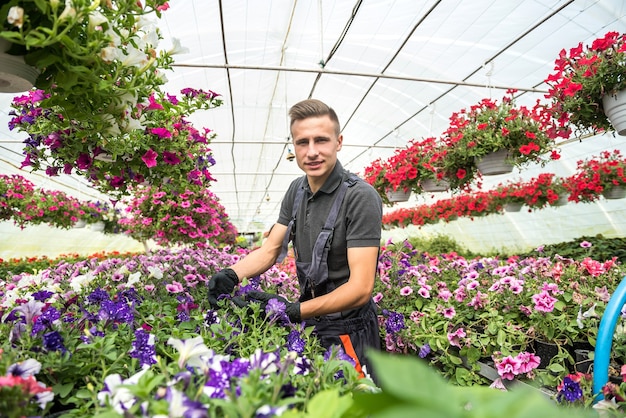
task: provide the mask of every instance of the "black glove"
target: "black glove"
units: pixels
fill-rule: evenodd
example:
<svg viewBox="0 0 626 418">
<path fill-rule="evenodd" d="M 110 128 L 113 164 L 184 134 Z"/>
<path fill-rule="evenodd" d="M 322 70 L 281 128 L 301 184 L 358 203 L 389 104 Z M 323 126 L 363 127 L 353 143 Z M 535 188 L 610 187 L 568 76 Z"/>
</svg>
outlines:
<svg viewBox="0 0 626 418">
<path fill-rule="evenodd" d="M 218 297 L 223 294 L 231 294 L 239 281 L 237 274 L 231 268 L 225 268 L 214 274 L 209 281 L 208 287 L 209 289 L 208 296 L 208 300 L 212 308 L 214 309 L 218 307 L 217 302 Z"/>
<path fill-rule="evenodd" d="M 300 303 L 298 302 L 291 303 L 281 296 L 274 294 L 264 292 L 256 291 L 251 291 L 245 294 L 248 300 L 257 301 L 261 303 L 261 308 L 264 313 L 267 305 L 270 300 L 274 299 L 285 304 L 285 313 L 293 324 L 302 322 L 301 316 Z"/>
</svg>

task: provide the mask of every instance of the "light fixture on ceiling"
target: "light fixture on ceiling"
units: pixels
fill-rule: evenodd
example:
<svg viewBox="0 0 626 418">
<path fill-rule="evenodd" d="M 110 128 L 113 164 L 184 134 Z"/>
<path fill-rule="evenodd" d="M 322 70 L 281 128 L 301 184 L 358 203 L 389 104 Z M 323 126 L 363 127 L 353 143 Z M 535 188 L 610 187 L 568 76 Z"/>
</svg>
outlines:
<svg viewBox="0 0 626 418">
<path fill-rule="evenodd" d="M 270 196 L 268 193 L 265 198 L 265 199 L 268 203 L 270 200 Z"/>
<path fill-rule="evenodd" d="M 289 161 L 293 161 L 295 159 L 295 155 L 288 147 L 288 152 L 286 158 Z"/>
</svg>

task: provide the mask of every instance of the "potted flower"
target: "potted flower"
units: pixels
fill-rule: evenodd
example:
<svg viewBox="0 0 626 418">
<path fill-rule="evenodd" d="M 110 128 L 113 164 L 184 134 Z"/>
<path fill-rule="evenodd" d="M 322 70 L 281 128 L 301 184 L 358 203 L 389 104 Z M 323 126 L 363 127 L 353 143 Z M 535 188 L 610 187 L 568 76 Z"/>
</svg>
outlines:
<svg viewBox="0 0 626 418">
<path fill-rule="evenodd" d="M 460 179 L 460 185 L 468 184 L 477 169 L 481 175 L 498 174 L 512 171 L 514 166 L 521 166 L 533 162 L 546 163 L 547 159 L 543 155 L 551 150 L 550 159 L 558 159 L 558 153 L 554 150 L 555 138 L 551 122 L 540 105 L 537 103 L 532 109 L 524 106 L 516 106 L 513 95 L 515 91 L 510 89 L 500 103 L 490 99 L 483 99 L 479 103 L 452 115 L 449 128 L 444 132 L 444 142 L 448 148 L 447 154 L 444 158 L 448 172 L 456 172 L 460 169 L 465 171 L 465 176 Z M 485 157 L 495 153 L 500 154 L 501 158 L 496 164 L 480 167 Z"/>
<path fill-rule="evenodd" d="M 196 110 L 217 106 L 222 103 L 216 93 L 187 89 L 179 99 L 160 90 L 166 80 L 163 71 L 171 68 L 172 55 L 181 50 L 175 40 L 172 50 L 157 50 L 161 36 L 151 17 L 159 17 L 168 7 L 165 0 L 92 2 L 84 0 L 71 2 L 52 1 L 48 2 L 11 0 L 0 9 L 0 37 L 12 44 L 8 53 L 23 54 L 26 62 L 34 66 L 40 73 L 35 83 L 37 89 L 15 99 L 13 117 L 9 127 L 26 132 L 30 137 L 25 143 L 25 160 L 22 165 L 36 170 L 45 169 L 48 175 L 76 172 L 87 177 L 99 191 L 123 196 L 131 184 L 173 182 L 205 182 L 211 180 L 208 171 L 212 158 L 206 147 L 210 138 L 209 131 L 199 132 L 184 119 Z"/>
<path fill-rule="evenodd" d="M 602 37 L 585 46 L 581 43 L 567 51 L 563 48 L 555 62 L 554 73 L 550 74 L 545 81 L 549 86 L 549 91 L 546 97 L 552 101 L 547 109 L 559 123 L 560 127 L 566 129 L 571 126 L 581 132 L 590 132 L 604 131 L 611 128 L 611 124 L 606 114 L 607 106 L 611 108 L 615 105 L 615 97 L 621 97 L 620 92 L 626 88 L 626 34 L 620 34 L 616 32 L 608 32 Z M 621 135 L 626 134 L 626 126 L 613 127 Z"/>
<path fill-rule="evenodd" d="M 567 186 L 571 192 L 570 199 L 576 202 L 592 202 L 597 200 L 601 194 L 608 199 L 613 199 L 626 197 L 626 176 L 625 172 L 626 164 L 626 159 L 621 153 L 619 149 L 611 151 L 603 151 L 599 157 L 595 157 L 585 160 L 581 160 L 577 162 L 577 171 L 569 179 Z"/>
<path fill-rule="evenodd" d="M 25 95 L 14 97 L 9 128 L 23 131 L 29 134 L 24 147 L 25 158 L 21 167 L 29 167 L 34 170 L 45 170 L 49 176 L 56 176 L 62 173 L 69 174 L 75 172 L 86 177 L 101 192 L 117 196 L 128 194 L 130 187 L 137 184 L 171 183 L 172 187 L 182 187 L 186 184 L 208 184 L 212 179 L 209 169 L 215 162 L 210 152 L 209 144 L 214 135 L 210 130 L 199 131 L 185 117 L 199 109 L 209 109 L 222 104 L 217 93 L 187 88 L 178 96 L 158 92 L 150 95 L 145 103 L 140 103 L 122 120 L 110 120 L 114 125 L 105 125 L 96 117 L 71 119 L 57 106 L 49 107 L 47 100 L 51 95 L 41 90 L 34 90 Z"/>
<path fill-rule="evenodd" d="M 43 106 L 52 108 L 59 105 L 67 119 L 81 119 L 101 115 L 100 127 L 108 126 L 105 115 L 122 119 L 124 110 L 144 100 L 159 86 L 165 83 L 161 70 L 169 68 L 172 62 L 171 52 L 157 51 L 158 42 L 161 38 L 156 26 L 148 20 L 153 16 L 160 17 L 162 11 L 168 8 L 166 0 L 147 0 L 143 2 L 112 0 L 105 2 L 94 2 L 83 0 L 70 2 L 25 0 L 8 0 L 0 9 L 0 38 L 10 42 L 7 54 L 23 56 L 26 63 L 34 67 L 40 73 L 34 85 L 52 94 Z"/>
<path fill-rule="evenodd" d="M 126 215 L 118 221 L 120 227 L 125 229 L 126 233 L 140 241 L 154 239 L 156 243 L 163 246 L 182 245 L 192 244 L 197 247 L 228 245 L 232 245 L 235 241 L 237 233 L 219 200 L 209 189 L 201 187 L 191 187 L 181 192 L 155 187 L 141 187 L 133 190 L 133 197 L 124 202 L 128 205 L 125 210 Z"/>
</svg>

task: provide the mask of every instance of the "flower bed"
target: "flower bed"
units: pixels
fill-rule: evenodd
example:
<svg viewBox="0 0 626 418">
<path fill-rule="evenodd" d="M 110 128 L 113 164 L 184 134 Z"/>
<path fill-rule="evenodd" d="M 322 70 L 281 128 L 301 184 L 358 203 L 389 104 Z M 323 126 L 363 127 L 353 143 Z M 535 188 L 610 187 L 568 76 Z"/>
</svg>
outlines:
<svg viewBox="0 0 626 418">
<path fill-rule="evenodd" d="M 209 249 L 202 251 L 185 250 L 175 253 L 167 251 L 127 259 L 87 260 L 73 264 L 61 263 L 36 275 L 23 274 L 3 279 L 0 306 L 2 342 L 0 373 L 18 376 L 16 370 L 30 365 L 26 378 L 34 377 L 42 386 L 42 394 L 27 412 L 35 413 L 39 405 L 58 410 L 68 409 L 71 416 L 93 416 L 107 411 L 130 414 L 181 416 L 185 413 L 206 415 L 209 408 L 223 416 L 253 416 L 282 409 L 306 407 L 309 398 L 320 391 L 335 388 L 342 394 L 366 383 L 357 379 L 356 371 L 341 352 L 323 350 L 308 330 L 283 322 L 279 315 L 261 315 L 257 307 L 248 312 L 225 301 L 219 311 L 208 309 L 206 301 L 206 281 L 217 268 L 230 264 L 239 257 L 238 253 Z M 262 286 L 294 298 L 294 289 L 291 284 L 283 283 L 288 274 L 274 267 L 263 276 L 247 283 L 246 288 Z M 0 403 L 10 396 L 0 384 Z"/>
<path fill-rule="evenodd" d="M 237 260 L 247 250 L 198 250 L 160 251 L 152 255 L 64 262 L 35 274 L 24 273 L 1 278 L 0 323 L 1 336 L 0 372 L 16 379 L 21 369 L 21 379 L 36 379 L 40 391 L 30 394 L 30 413 L 35 414 L 40 405 L 59 411 L 67 408 L 69 416 L 91 416 L 103 413 L 182 416 L 186 413 L 213 416 L 272 416 L 289 410 L 294 413 L 316 408 L 314 399 L 330 392 L 342 399 L 378 390 L 370 380 L 358 380 L 354 369 L 340 352 L 322 350 L 310 330 L 283 321 L 279 311 L 262 314 L 256 307 L 241 310 L 224 299 L 219 310 L 210 310 L 206 301 L 206 282 L 214 271 Z M 586 258 L 580 261 L 558 257 L 465 259 L 453 253 L 436 256 L 422 253 L 406 245 L 387 245 L 381 252 L 375 300 L 380 308 L 381 334 L 388 351 L 420 357 L 458 386 L 494 384 L 481 373 L 479 360 L 497 370 L 496 385 L 515 379 L 534 387 L 548 387 L 555 390 L 573 370 L 569 345 L 583 341 L 594 345 L 599 319 L 611 293 L 623 275 L 623 268 L 613 260 L 601 262 Z M 291 259 L 244 283 L 238 293 L 254 287 L 279 293 L 294 301 L 299 296 Z M 559 344 L 560 352 L 543 367 L 535 343 L 542 338 Z M 10 396 L 0 384 L 0 402 Z M 624 362 L 626 356 L 616 351 L 614 361 Z M 380 382 L 390 384 L 383 368 Z"/>
</svg>

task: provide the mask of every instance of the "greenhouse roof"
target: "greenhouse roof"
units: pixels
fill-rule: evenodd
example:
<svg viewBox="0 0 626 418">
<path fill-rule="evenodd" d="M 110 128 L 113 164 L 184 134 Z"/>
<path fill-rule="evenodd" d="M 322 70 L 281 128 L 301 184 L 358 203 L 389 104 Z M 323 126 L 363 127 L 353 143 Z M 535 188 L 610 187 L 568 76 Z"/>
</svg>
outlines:
<svg viewBox="0 0 626 418">
<path fill-rule="evenodd" d="M 413 139 L 442 134 L 452 113 L 488 97 L 499 100 L 507 89 L 518 89 L 520 105 L 542 100 L 547 88 L 543 81 L 551 72 L 559 52 L 602 36 L 609 31 L 626 32 L 626 3 L 614 0 L 531 0 L 515 1 L 407 0 L 299 1 L 295 0 L 249 1 L 173 0 L 159 23 L 166 47 L 177 37 L 190 52 L 176 55 L 174 69 L 167 74 L 167 90 L 175 94 L 186 87 L 212 90 L 222 95 L 225 103 L 219 108 L 196 113 L 190 118 L 198 128 L 211 128 L 217 135 L 212 147 L 217 163 L 211 172 L 217 181 L 211 186 L 240 232 L 266 230 L 277 218 L 281 198 L 289 183 L 301 173 L 295 162 L 286 160 L 290 147 L 287 109 L 300 99 L 317 98 L 329 103 L 339 114 L 345 144 L 338 157 L 346 168 L 359 174 L 374 159 L 387 157 Z M 72 177 L 47 177 L 44 173 L 30 174 L 20 170 L 23 134 L 7 130 L 9 104 L 14 94 L 0 94 L 0 170 L 4 173 L 20 173 L 43 188 L 60 189 L 82 199 L 105 199 L 83 180 Z M 574 169 L 576 159 L 587 151 L 582 148 L 559 166 Z M 624 146 L 624 140 L 613 138 L 608 146 Z"/>
</svg>

